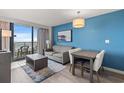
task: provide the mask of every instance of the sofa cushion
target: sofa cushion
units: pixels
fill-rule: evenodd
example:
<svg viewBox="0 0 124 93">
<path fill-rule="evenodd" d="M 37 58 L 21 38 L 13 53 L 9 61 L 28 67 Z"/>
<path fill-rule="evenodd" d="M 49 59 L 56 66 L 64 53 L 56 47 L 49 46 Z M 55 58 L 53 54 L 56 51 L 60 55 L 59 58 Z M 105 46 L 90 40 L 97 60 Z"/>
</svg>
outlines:
<svg viewBox="0 0 124 93">
<path fill-rule="evenodd" d="M 57 57 L 62 58 L 62 54 L 60 53 L 54 53 L 53 56 Z"/>
<path fill-rule="evenodd" d="M 45 55 L 50 55 L 51 56 L 56 52 L 48 51 L 50 52 L 45 52 Z"/>
<path fill-rule="evenodd" d="M 73 48 L 70 46 L 66 46 L 58 45 L 54 45 L 53 47 L 53 51 L 56 52 L 61 52 L 62 53 L 70 50 L 71 49 Z"/>
</svg>

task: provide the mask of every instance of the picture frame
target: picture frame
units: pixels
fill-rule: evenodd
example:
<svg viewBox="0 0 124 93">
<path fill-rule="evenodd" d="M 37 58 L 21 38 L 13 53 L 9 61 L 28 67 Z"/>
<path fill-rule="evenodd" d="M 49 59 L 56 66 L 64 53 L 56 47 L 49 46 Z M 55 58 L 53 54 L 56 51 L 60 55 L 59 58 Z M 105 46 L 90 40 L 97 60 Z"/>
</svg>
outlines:
<svg viewBox="0 0 124 93">
<path fill-rule="evenodd" d="M 72 42 L 72 30 L 66 30 L 58 32 L 58 41 L 71 42 Z"/>
</svg>

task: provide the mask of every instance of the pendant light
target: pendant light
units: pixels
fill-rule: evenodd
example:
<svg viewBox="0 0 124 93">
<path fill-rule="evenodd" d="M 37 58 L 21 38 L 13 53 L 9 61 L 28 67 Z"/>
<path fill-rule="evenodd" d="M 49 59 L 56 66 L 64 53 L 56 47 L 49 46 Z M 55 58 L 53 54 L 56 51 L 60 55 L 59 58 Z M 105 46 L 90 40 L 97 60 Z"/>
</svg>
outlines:
<svg viewBox="0 0 124 93">
<path fill-rule="evenodd" d="M 79 17 L 73 20 L 73 27 L 76 28 L 81 28 L 85 26 L 85 20 L 83 18 Z M 80 12 L 80 11 L 78 11 L 77 13 L 79 16 Z"/>
</svg>

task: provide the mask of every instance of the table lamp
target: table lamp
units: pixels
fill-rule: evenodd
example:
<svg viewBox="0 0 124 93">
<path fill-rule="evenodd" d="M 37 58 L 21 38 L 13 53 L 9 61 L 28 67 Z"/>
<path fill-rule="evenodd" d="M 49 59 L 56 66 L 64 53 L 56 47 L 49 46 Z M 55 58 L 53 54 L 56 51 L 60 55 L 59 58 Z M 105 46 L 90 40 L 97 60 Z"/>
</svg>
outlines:
<svg viewBox="0 0 124 93">
<path fill-rule="evenodd" d="M 10 46 L 10 42 L 11 32 L 10 30 L 2 30 L 2 34 L 1 32 L 2 38 L 2 50 L 6 50 L 9 51 L 10 49 L 9 50 Z"/>
</svg>

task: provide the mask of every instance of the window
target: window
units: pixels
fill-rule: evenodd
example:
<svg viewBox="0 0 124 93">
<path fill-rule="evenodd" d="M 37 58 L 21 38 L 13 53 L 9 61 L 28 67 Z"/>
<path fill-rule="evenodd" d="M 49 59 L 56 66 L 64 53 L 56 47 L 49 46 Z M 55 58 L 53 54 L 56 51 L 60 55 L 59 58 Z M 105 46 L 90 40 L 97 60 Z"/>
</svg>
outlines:
<svg viewBox="0 0 124 93">
<path fill-rule="evenodd" d="M 13 54 L 14 60 L 18 59 L 23 58 L 28 54 L 37 53 L 37 32 L 38 28 L 24 25 L 18 24 L 14 24 L 14 33 L 13 37 L 14 39 L 13 50 Z"/>
</svg>

